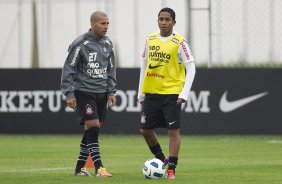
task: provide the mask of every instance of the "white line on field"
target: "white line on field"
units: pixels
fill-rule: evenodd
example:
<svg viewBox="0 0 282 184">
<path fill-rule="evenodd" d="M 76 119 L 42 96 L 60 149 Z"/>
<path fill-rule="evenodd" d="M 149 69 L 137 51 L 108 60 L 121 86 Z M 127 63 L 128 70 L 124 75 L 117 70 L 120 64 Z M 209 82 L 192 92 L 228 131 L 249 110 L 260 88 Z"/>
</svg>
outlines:
<svg viewBox="0 0 282 184">
<path fill-rule="evenodd" d="M 267 143 L 272 144 L 282 144 L 282 140 L 271 140 L 267 141 Z"/>
<path fill-rule="evenodd" d="M 28 169 L 10 169 L 0 170 L 0 174 L 2 171 L 2 173 L 6 173 L 19 172 L 33 172 L 48 171 L 55 171 L 68 170 L 73 168 L 67 167 L 58 167 L 56 168 L 44 168 Z"/>
</svg>

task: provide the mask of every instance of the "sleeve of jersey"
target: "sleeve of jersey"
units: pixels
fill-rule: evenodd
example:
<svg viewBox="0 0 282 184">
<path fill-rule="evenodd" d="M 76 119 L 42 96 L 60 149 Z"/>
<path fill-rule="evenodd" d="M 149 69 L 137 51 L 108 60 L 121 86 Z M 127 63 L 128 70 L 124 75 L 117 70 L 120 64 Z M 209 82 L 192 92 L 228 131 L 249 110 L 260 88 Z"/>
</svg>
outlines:
<svg viewBox="0 0 282 184">
<path fill-rule="evenodd" d="M 69 52 L 64 64 L 62 71 L 61 78 L 61 90 L 66 99 L 68 99 L 74 97 L 74 80 L 77 70 L 77 64 L 79 60 L 80 46 L 72 46 L 72 44 L 69 48 Z"/>
<path fill-rule="evenodd" d="M 182 41 L 179 53 L 180 51 L 180 58 L 178 59 L 182 60 L 185 66 L 186 70 L 186 78 L 185 83 L 183 89 L 179 95 L 179 98 L 181 98 L 187 101 L 189 92 L 190 92 L 193 82 L 196 71 L 195 65 L 194 62 L 194 57 L 193 57 L 189 46 L 186 40 L 183 40 L 183 43 Z"/>
<path fill-rule="evenodd" d="M 107 91 L 108 95 L 114 95 L 116 92 L 116 67 L 114 51 L 112 49 L 112 52 L 109 59 L 109 63 L 107 69 L 108 67 L 108 72 L 107 87 Z"/>
<path fill-rule="evenodd" d="M 145 96 L 142 92 L 142 89 L 143 83 L 145 72 L 146 67 L 146 63 L 145 61 L 141 63 L 140 70 L 139 85 L 138 91 L 138 95 L 137 98 L 138 96 L 138 101 L 140 102 L 144 101 Z"/>
<path fill-rule="evenodd" d="M 194 62 L 190 62 L 186 63 L 183 64 L 185 64 L 186 72 L 186 78 L 185 83 L 183 89 L 179 95 L 178 99 L 179 98 L 181 98 L 185 100 L 186 101 L 187 101 L 189 92 L 190 92 L 193 82 L 196 71 L 195 65 Z"/>
<path fill-rule="evenodd" d="M 144 100 L 145 96 L 142 92 L 142 89 L 144 77 L 146 68 L 147 52 L 147 41 L 146 39 L 145 45 L 141 58 L 142 58 L 140 68 L 140 73 L 139 82 L 138 93 L 137 98 L 139 102 L 145 101 Z"/>
<path fill-rule="evenodd" d="M 193 58 L 191 50 L 186 40 L 183 40 L 180 47 L 179 48 L 180 55 L 181 61 L 182 59 L 184 63 L 193 62 L 194 60 L 194 56 Z"/>
</svg>

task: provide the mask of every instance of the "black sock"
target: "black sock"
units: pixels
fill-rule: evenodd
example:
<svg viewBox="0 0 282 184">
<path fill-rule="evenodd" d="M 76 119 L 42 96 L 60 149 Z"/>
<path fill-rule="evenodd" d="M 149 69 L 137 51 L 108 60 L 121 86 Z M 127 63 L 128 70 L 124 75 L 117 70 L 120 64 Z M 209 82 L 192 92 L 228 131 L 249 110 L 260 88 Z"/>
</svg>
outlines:
<svg viewBox="0 0 282 184">
<path fill-rule="evenodd" d="M 169 156 L 168 166 L 169 167 L 167 168 L 175 171 L 176 165 L 177 167 L 178 157 L 175 157 Z"/>
<path fill-rule="evenodd" d="M 166 160 L 165 159 L 165 156 L 162 151 L 161 147 L 159 143 L 158 142 L 155 146 L 149 147 L 151 151 L 155 156 L 156 158 L 161 160 L 162 161 Z"/>
<path fill-rule="evenodd" d="M 80 144 L 80 151 L 77 162 L 75 170 L 76 173 L 78 173 L 82 170 L 80 169 L 83 168 L 87 160 L 89 153 L 87 148 L 87 144 L 86 139 L 87 139 L 86 132 L 84 132 L 84 134 Z"/>
<path fill-rule="evenodd" d="M 98 140 L 99 132 L 99 128 L 95 127 L 92 127 L 86 131 L 87 135 L 87 143 L 89 154 L 91 155 L 95 168 L 96 173 L 97 171 L 100 167 L 103 167 L 100 155 L 100 148 Z"/>
</svg>

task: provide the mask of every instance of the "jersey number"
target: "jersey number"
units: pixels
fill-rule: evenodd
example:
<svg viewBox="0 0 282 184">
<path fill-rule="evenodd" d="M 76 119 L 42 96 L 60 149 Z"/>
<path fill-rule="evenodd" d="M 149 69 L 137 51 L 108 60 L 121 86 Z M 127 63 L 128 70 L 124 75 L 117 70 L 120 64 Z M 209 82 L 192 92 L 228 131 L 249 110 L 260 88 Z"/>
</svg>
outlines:
<svg viewBox="0 0 282 184">
<path fill-rule="evenodd" d="M 92 52 L 94 53 L 89 53 L 89 62 L 93 62 L 96 61 L 97 53 L 98 52 Z"/>
</svg>

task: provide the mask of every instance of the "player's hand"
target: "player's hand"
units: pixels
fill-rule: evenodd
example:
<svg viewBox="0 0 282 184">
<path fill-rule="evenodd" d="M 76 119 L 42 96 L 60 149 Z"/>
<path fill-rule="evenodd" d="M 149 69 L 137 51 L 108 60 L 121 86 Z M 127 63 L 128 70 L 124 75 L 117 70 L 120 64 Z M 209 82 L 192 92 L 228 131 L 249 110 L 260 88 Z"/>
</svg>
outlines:
<svg viewBox="0 0 282 184">
<path fill-rule="evenodd" d="M 177 105 L 181 104 L 185 102 L 185 100 L 181 98 L 178 98 L 176 102 Z"/>
<path fill-rule="evenodd" d="M 143 107 L 144 102 L 145 101 L 141 101 L 139 102 Z"/>
<path fill-rule="evenodd" d="M 66 99 L 67 106 L 71 108 L 75 109 L 76 105 L 76 98 L 71 98 L 67 100 Z"/>
<path fill-rule="evenodd" d="M 116 100 L 115 96 L 108 96 L 108 104 L 110 108 L 114 107 L 116 104 Z"/>
</svg>

